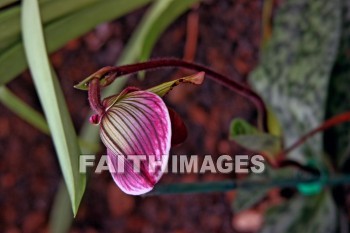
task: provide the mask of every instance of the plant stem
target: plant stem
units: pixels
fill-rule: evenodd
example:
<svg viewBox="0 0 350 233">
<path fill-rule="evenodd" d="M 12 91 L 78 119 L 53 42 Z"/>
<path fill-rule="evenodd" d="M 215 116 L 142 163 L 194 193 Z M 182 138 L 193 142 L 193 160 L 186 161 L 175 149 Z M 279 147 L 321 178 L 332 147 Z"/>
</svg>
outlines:
<svg viewBox="0 0 350 233">
<path fill-rule="evenodd" d="M 90 105 L 93 111 L 94 111 L 100 116 L 102 116 L 104 112 L 104 110 L 103 106 L 101 102 L 100 91 L 100 86 L 99 81 L 97 78 L 93 78 L 89 84 L 88 96 Z"/>
<path fill-rule="evenodd" d="M 91 76 L 86 80 L 82 81 L 84 82 L 89 81 L 92 77 L 97 77 L 104 80 L 102 83 L 100 79 L 100 83 L 101 87 L 107 86 L 111 83 L 117 78 L 121 76 L 130 74 L 145 70 L 149 70 L 166 67 L 179 67 L 191 70 L 198 71 L 203 71 L 213 80 L 225 86 L 241 95 L 246 97 L 252 101 L 255 105 L 259 114 L 258 119 L 258 127 L 263 131 L 267 131 L 267 112 L 266 107 L 261 97 L 256 93 L 252 89 L 246 85 L 240 83 L 214 71 L 214 70 L 198 64 L 185 61 L 179 59 L 169 58 L 164 59 L 157 59 L 139 63 L 134 64 L 115 67 L 106 67 L 99 71 L 93 74 L 97 76 Z"/>
<path fill-rule="evenodd" d="M 342 113 L 335 116 L 327 120 L 319 126 L 307 133 L 299 139 L 288 148 L 283 151 L 278 157 L 284 157 L 289 153 L 304 143 L 305 143 L 305 141 L 317 133 L 321 131 L 323 131 L 335 126 L 339 124 L 341 124 L 345 122 L 350 121 L 350 111 L 344 113 Z"/>
<path fill-rule="evenodd" d="M 318 178 L 311 177 L 303 178 L 275 179 L 255 180 L 239 180 L 237 181 L 229 180 L 217 182 L 188 183 L 163 184 L 156 186 L 154 190 L 145 196 L 175 194 L 204 193 L 230 191 L 241 188 L 254 188 L 258 187 L 265 188 L 272 188 L 277 187 L 282 188 L 291 187 L 295 187 L 301 184 L 305 184 L 310 183 L 319 182 L 325 186 L 332 186 L 350 183 L 350 175 L 339 175 L 335 176 Z"/>
</svg>

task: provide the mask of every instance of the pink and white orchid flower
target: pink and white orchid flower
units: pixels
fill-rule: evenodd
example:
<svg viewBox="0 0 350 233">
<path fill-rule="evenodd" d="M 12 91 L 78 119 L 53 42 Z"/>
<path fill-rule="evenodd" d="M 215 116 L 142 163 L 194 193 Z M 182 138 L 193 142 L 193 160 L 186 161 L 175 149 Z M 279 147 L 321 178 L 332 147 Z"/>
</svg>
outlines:
<svg viewBox="0 0 350 233">
<path fill-rule="evenodd" d="M 152 189 L 162 176 L 167 165 L 169 156 L 169 152 L 172 145 L 181 143 L 186 138 L 187 134 L 186 128 L 181 119 L 174 110 L 168 109 L 161 97 L 168 93 L 171 89 L 181 83 L 186 83 L 201 84 L 204 78 L 204 71 L 194 75 L 167 82 L 147 90 L 140 90 L 136 88 L 127 88 L 118 95 L 112 96 L 107 98 L 102 101 L 102 111 L 90 118 L 91 122 L 100 126 L 100 134 L 102 141 L 106 147 L 109 160 L 108 166 L 113 178 L 115 182 L 125 193 L 133 195 L 140 195 L 148 192 Z M 139 156 L 138 170 L 135 170 L 135 160 L 129 160 L 130 156 Z"/>
</svg>

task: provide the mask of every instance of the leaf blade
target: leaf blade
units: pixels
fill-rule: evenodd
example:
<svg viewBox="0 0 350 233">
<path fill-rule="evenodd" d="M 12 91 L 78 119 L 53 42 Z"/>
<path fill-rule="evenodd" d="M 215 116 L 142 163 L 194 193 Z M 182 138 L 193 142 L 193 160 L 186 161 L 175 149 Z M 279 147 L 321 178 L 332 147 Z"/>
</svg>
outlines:
<svg viewBox="0 0 350 233">
<path fill-rule="evenodd" d="M 23 39 L 25 46 L 25 50 L 29 65 L 40 100 L 46 115 L 59 160 L 61 168 L 70 196 L 73 212 L 75 214 L 82 198 L 85 188 L 86 181 L 85 174 L 80 174 L 78 160 L 80 153 L 76 135 L 74 129 L 67 107 L 65 103 L 62 91 L 59 86 L 58 82 L 51 68 L 47 55 L 43 32 L 41 22 L 38 2 L 35 0 L 29 0 L 22 3 L 22 15 L 21 19 L 23 31 Z"/>
<path fill-rule="evenodd" d="M 178 17 L 182 14 L 193 4 L 200 0 L 176 1 L 178 0 L 157 0 L 143 18 L 130 39 L 125 49 L 125 51 L 119 60 L 118 64 L 121 65 L 134 62 L 143 61 L 148 59 L 153 48 L 158 39 L 167 27 Z"/>
<path fill-rule="evenodd" d="M 231 122 L 229 135 L 231 140 L 235 141 L 236 143 L 245 148 L 254 151 L 263 153 L 272 164 L 278 159 L 277 156 L 282 149 L 282 142 L 280 137 L 278 136 L 267 133 L 259 132 L 258 129 L 251 125 L 245 120 L 240 118 L 236 118 Z"/>
<path fill-rule="evenodd" d="M 331 1 L 325 1 L 288 0 L 283 3 L 276 16 L 272 38 L 262 54 L 261 63 L 250 76 L 251 82 L 263 97 L 273 108 L 282 125 L 286 146 L 290 145 L 302 135 L 321 124 L 324 118 L 324 112 L 319 109 L 324 109 L 326 99 L 327 87 L 331 69 L 334 63 L 339 41 L 341 17 L 339 0 Z M 312 157 L 321 163 L 322 147 L 322 135 L 316 135 L 306 144 L 292 153 L 288 157 L 304 162 Z M 306 17 L 297 17 L 302 14 Z"/>
<path fill-rule="evenodd" d="M 2 103 L 12 111 L 20 117 L 24 119 L 29 123 L 38 129 L 42 132 L 46 134 L 49 134 L 49 128 L 46 122 L 44 117 L 39 113 L 27 105 L 20 99 L 4 86 L 3 86 L 1 87 L 0 88 L 0 102 Z"/>
</svg>

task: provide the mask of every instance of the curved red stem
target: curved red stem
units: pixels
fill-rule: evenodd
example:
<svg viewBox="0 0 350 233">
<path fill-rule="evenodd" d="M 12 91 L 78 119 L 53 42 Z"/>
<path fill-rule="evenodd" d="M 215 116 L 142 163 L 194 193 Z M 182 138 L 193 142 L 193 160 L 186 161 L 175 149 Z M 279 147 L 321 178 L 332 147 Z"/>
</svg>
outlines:
<svg viewBox="0 0 350 233">
<path fill-rule="evenodd" d="M 96 78 L 95 78 L 91 80 L 89 84 L 88 97 L 90 105 L 93 111 L 94 111 L 100 116 L 104 113 L 104 109 L 102 104 L 101 102 L 100 91 L 100 87 L 99 80 Z"/>
<path fill-rule="evenodd" d="M 319 132 L 322 131 L 326 130 L 332 127 L 345 122 L 350 121 L 350 111 L 347 112 L 343 113 L 342 113 L 331 118 L 327 120 L 322 124 L 314 129 L 307 133 L 289 147 L 282 152 L 279 156 L 283 157 L 304 143 L 306 140 L 314 135 Z"/>
<path fill-rule="evenodd" d="M 134 64 L 115 67 L 109 67 L 107 72 L 105 76 L 105 81 L 103 86 L 107 86 L 112 82 L 118 77 L 134 73 L 145 70 L 149 70 L 154 69 L 165 67 L 179 67 L 192 70 L 199 71 L 203 71 L 210 77 L 215 81 L 244 96 L 250 99 L 254 103 L 257 108 L 259 116 L 258 119 L 258 127 L 264 131 L 267 131 L 267 110 L 263 100 L 259 95 L 246 85 L 242 84 L 223 75 L 218 73 L 211 69 L 201 65 L 194 63 L 172 58 L 165 59 L 157 59 L 139 63 Z"/>
</svg>

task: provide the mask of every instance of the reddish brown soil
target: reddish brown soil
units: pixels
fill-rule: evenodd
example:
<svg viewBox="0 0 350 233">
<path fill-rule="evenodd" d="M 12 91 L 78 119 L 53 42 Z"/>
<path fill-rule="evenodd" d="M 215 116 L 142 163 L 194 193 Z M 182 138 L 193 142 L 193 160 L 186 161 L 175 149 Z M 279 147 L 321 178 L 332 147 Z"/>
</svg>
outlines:
<svg viewBox="0 0 350 233">
<path fill-rule="evenodd" d="M 229 195 L 223 194 L 182 195 L 154 197 L 133 197 L 123 194 L 114 184 L 108 172 L 99 175 L 93 174 L 89 183 L 79 213 L 72 226 L 72 232 L 167 232 L 178 233 L 201 232 L 233 232 L 231 206 Z M 0 150 L 1 154 L 0 173 L 0 232 L 46 232 L 51 205 L 61 177 L 60 171 L 52 143 L 49 137 L 44 135 L 20 119 L 2 106 L 0 114 Z M 260 36 L 262 0 L 218 0 L 205 0 L 198 10 L 199 18 L 199 32 L 198 47 L 195 54 L 195 61 L 206 65 L 239 81 L 245 81 L 247 75 L 257 63 Z M 253 121 L 254 117 L 251 104 L 245 99 L 208 79 L 201 87 L 185 87 L 176 89 L 167 99 L 168 103 L 182 115 L 189 129 L 189 139 L 182 145 L 172 150 L 172 154 L 186 154 L 211 155 L 228 154 L 233 155 L 244 152 L 235 145 L 227 140 L 229 122 L 234 117 L 243 117 Z M 74 84 L 101 67 L 114 64 L 130 35 L 140 19 L 144 10 L 140 10 L 110 24 L 105 25 L 83 37 L 70 43 L 51 57 L 57 71 L 77 130 L 79 130 L 89 110 L 86 93 L 73 89 Z M 184 15 L 163 34 L 151 57 L 183 57 L 186 38 L 186 15 Z M 30 75 L 26 72 L 9 85 L 11 89 L 30 105 L 40 110 L 40 106 Z M 162 179 L 162 183 L 179 182 L 187 182 L 203 180 L 220 180 L 228 177 L 208 174 L 202 175 L 189 174 L 185 175 L 175 175 L 167 174 Z M 143 83 L 131 77 L 130 85 L 150 86 L 173 77 L 177 70 L 166 70 L 149 73 Z"/>
</svg>

